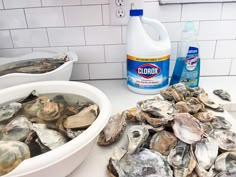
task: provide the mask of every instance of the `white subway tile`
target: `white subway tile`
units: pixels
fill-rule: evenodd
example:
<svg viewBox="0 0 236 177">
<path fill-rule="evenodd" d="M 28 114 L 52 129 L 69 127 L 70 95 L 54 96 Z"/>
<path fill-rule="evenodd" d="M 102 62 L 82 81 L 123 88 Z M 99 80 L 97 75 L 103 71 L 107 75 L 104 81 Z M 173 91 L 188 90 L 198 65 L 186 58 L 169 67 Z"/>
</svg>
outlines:
<svg viewBox="0 0 236 177">
<path fill-rule="evenodd" d="M 236 35 L 236 21 L 203 21 L 201 22 L 200 23 L 199 36 L 199 40 L 209 40 L 226 39 L 235 39 Z"/>
<path fill-rule="evenodd" d="M 236 58 L 232 60 L 231 68 L 230 73 L 230 75 L 236 75 Z"/>
<path fill-rule="evenodd" d="M 40 7 L 41 5 L 41 1 L 39 0 L 3 0 L 4 2 L 5 9 L 17 8 L 21 8 L 36 7 Z"/>
<path fill-rule="evenodd" d="M 1 40 L 0 44 L 0 48 L 12 48 L 13 46 L 10 34 L 11 33 L 7 30 L 3 31 L 0 31 L 0 42 Z"/>
<path fill-rule="evenodd" d="M 109 0 L 81 0 L 82 4 L 85 5 L 99 4 L 109 4 Z"/>
<path fill-rule="evenodd" d="M 118 44 L 122 42 L 121 39 L 122 41 L 121 31 L 121 27 L 119 26 L 101 26 L 99 27 L 85 27 L 85 30 L 86 44 L 90 45 L 103 44 Z"/>
<path fill-rule="evenodd" d="M 71 78 L 70 80 L 87 80 L 89 79 L 89 75 L 88 64 L 80 64 L 76 62 L 74 62 L 73 67 Z"/>
<path fill-rule="evenodd" d="M 13 10 L 4 10 L 0 11 L 0 29 L 12 29 L 21 28 L 25 28 L 27 27 L 26 22 L 25 16 L 24 14 L 24 10 L 22 9 L 15 9 Z"/>
<path fill-rule="evenodd" d="M 16 57 L 20 56 L 25 55 L 32 52 L 32 49 L 30 48 L 16 48 L 14 49 L 0 49 L 0 57 Z"/>
<path fill-rule="evenodd" d="M 12 38 L 14 46 L 15 47 L 45 47 L 49 45 L 47 36 L 46 29 L 23 29 L 21 30 L 11 30 Z"/>
<path fill-rule="evenodd" d="M 127 26 L 122 26 L 122 43 L 126 43 L 126 38 Z"/>
<path fill-rule="evenodd" d="M 223 3 L 222 15 L 221 18 L 224 19 L 236 19 L 236 2 L 232 3 Z"/>
<path fill-rule="evenodd" d="M 184 27 L 185 23 L 186 22 L 175 22 L 171 23 L 164 23 L 165 28 L 166 27 L 169 34 L 169 36 L 172 42 L 173 41 L 179 41 L 181 38 L 181 33 Z M 198 31 L 199 26 L 199 22 L 194 22 L 195 29 Z"/>
<path fill-rule="evenodd" d="M 0 9 L 4 9 L 3 3 L 2 0 L 0 0 Z"/>
<path fill-rule="evenodd" d="M 73 6 L 64 7 L 64 11 L 65 21 L 67 26 L 85 26 L 98 25 L 102 25 L 102 12 L 101 5 L 95 5 L 93 6 L 77 6 L 71 7 Z"/>
<path fill-rule="evenodd" d="M 127 63 L 125 62 L 122 63 L 123 73 L 123 78 L 127 78 Z"/>
<path fill-rule="evenodd" d="M 221 41 L 217 41 L 216 51 L 215 56 L 215 58 L 236 58 L 236 40 L 223 40 Z"/>
<path fill-rule="evenodd" d="M 156 19 L 161 21 L 164 22 L 180 21 L 181 15 L 181 5 L 166 5 L 168 6 L 159 5 L 159 2 L 146 2 L 144 5 L 144 16 Z"/>
<path fill-rule="evenodd" d="M 199 52 L 201 59 L 208 58 L 214 58 L 215 49 L 216 43 L 216 41 L 199 41 L 199 46 L 200 44 L 199 51 Z"/>
<path fill-rule="evenodd" d="M 77 47 L 69 47 L 69 51 L 71 51 L 75 52 L 78 56 L 78 62 L 81 63 L 94 63 L 105 62 L 104 50 L 104 46 L 81 46 Z"/>
<path fill-rule="evenodd" d="M 100 64 L 89 64 L 90 79 L 110 79 L 121 78 L 123 77 L 122 72 L 122 63 L 104 63 Z"/>
<path fill-rule="evenodd" d="M 106 47 L 105 45 L 105 50 L 106 62 L 122 62 L 126 61 L 126 45 L 107 45 Z"/>
<path fill-rule="evenodd" d="M 62 8 L 60 7 L 50 7 L 48 8 L 37 8 L 25 9 L 26 16 L 28 24 L 28 25 L 30 28 L 41 27 L 59 27 L 64 26 L 64 22 Z"/>
<path fill-rule="evenodd" d="M 37 51 L 48 52 L 60 52 L 58 53 L 63 52 L 68 52 L 68 48 L 66 47 L 39 47 L 37 48 L 33 48 L 33 51 Z"/>
<path fill-rule="evenodd" d="M 183 4 L 182 12 L 182 16 L 181 20 L 183 21 L 192 20 L 216 20 L 220 19 L 222 4 L 223 3 L 203 3 L 201 4 Z"/>
<path fill-rule="evenodd" d="M 51 46 L 66 46 L 81 45 L 85 45 L 84 32 L 83 28 L 81 27 L 75 27 L 71 28 L 50 28 L 48 29 L 48 33 L 49 41 Z"/>
<path fill-rule="evenodd" d="M 177 42 L 172 42 L 171 45 L 171 51 L 170 58 L 171 60 L 175 60 L 177 58 L 177 54 L 178 44 Z"/>
<path fill-rule="evenodd" d="M 109 10 L 110 6 L 108 5 L 102 5 L 102 9 L 103 21 L 103 25 L 110 25 L 110 8 Z"/>
<path fill-rule="evenodd" d="M 72 5 L 81 5 L 81 1 L 79 0 L 42 0 L 42 5 L 45 6 L 57 6 Z"/>
<path fill-rule="evenodd" d="M 201 70 L 200 72 L 201 76 L 214 76 L 229 75 L 230 68 L 231 64 L 231 60 L 229 59 L 222 59 L 224 60 L 216 59 L 207 59 L 205 60 L 201 60 Z"/>
</svg>

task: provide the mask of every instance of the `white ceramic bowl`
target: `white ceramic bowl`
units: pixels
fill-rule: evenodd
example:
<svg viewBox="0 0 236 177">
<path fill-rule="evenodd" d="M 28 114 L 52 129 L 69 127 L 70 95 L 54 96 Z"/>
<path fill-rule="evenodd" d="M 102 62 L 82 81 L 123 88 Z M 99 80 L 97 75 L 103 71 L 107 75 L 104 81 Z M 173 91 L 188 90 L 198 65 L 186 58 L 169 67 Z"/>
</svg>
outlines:
<svg viewBox="0 0 236 177">
<path fill-rule="evenodd" d="M 73 67 L 73 62 L 78 60 L 77 59 L 77 55 L 75 53 L 70 52 L 66 53 L 68 55 L 69 61 L 65 63 L 56 69 L 52 71 L 40 74 L 17 73 L 5 74 L 7 75 L 0 76 L 0 89 L 1 89 L 21 84 L 35 82 L 39 81 L 60 80 L 64 80 L 68 81 L 70 79 Z M 58 53 L 52 52 L 33 52 L 31 53 L 20 57 L 8 58 L 0 58 L 0 65 L 7 64 L 12 62 L 26 60 L 30 59 L 47 58 L 51 58 L 54 56 L 58 55 Z"/>
<path fill-rule="evenodd" d="M 44 154 L 28 159 L 24 161 L 17 167 L 13 171 L 1 177 L 8 177 L 12 176 L 23 177 L 65 177 L 75 169 L 86 157 L 95 143 L 97 135 L 99 134 L 106 124 L 111 114 L 111 105 L 107 97 L 98 89 L 90 85 L 78 82 L 64 81 L 45 81 L 43 82 L 38 82 L 20 85 L 0 90 L 0 104 L 24 97 L 30 93 L 34 88 L 39 94 L 50 93 L 64 93 L 75 94 L 83 96 L 88 98 L 95 102 L 99 107 L 100 112 L 99 115 L 93 124 L 77 137 L 74 139 L 59 147 Z"/>
</svg>

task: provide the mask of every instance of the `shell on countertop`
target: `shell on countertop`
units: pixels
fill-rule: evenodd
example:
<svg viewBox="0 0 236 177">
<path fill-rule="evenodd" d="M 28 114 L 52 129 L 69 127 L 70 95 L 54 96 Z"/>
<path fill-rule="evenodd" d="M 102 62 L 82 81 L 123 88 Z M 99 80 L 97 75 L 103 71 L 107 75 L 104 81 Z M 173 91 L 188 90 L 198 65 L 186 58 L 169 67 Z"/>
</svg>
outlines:
<svg viewBox="0 0 236 177">
<path fill-rule="evenodd" d="M 127 112 L 123 111 L 125 112 L 114 114 L 116 115 L 111 116 L 107 124 L 100 134 L 99 135 L 97 140 L 97 144 L 102 146 L 107 145 L 109 145 L 115 142 L 119 139 L 120 139 L 122 135 L 126 128 L 127 124 L 126 120 L 127 116 Z"/>
<path fill-rule="evenodd" d="M 180 139 L 182 141 L 188 144 L 192 144 L 202 139 L 203 132 L 202 128 L 198 120 L 194 118 L 194 117 L 187 113 L 178 113 L 173 115 L 174 119 L 173 118 L 173 123 L 172 128 L 176 137 Z"/>
<path fill-rule="evenodd" d="M 230 97 L 229 93 L 224 90 L 220 89 L 217 89 L 213 91 L 214 94 L 218 96 L 222 99 L 224 100 L 231 101 L 231 97 Z"/>
<path fill-rule="evenodd" d="M 159 153 L 148 149 L 144 149 L 141 151 L 133 154 L 129 154 L 125 153 L 120 159 L 116 159 L 112 157 L 110 158 L 108 166 L 109 175 L 112 177 L 116 175 L 116 176 L 121 177 L 128 177 L 126 176 L 133 177 L 173 177 L 173 173 L 168 163 L 164 157 Z"/>
</svg>

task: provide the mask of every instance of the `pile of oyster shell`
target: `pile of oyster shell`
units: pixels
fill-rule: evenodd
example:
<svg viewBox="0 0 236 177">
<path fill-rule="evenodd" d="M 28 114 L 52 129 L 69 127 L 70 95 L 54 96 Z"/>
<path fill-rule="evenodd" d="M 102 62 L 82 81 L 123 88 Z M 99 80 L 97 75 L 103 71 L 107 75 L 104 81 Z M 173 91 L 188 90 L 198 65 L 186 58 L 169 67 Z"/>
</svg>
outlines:
<svg viewBox="0 0 236 177">
<path fill-rule="evenodd" d="M 65 95 L 56 95 L 51 99 L 47 96 L 43 95 L 39 97 L 35 90 L 28 96 L 20 100 L 4 104 L 5 105 L 0 106 L 0 176 L 5 174 L 11 171 L 20 164 L 24 160 L 36 156 L 54 149 L 62 145 L 81 134 L 86 129 L 93 123 L 99 114 L 99 110 L 96 104 L 85 98 L 82 101 L 77 98 L 83 98 L 76 95 L 67 95 L 67 98 L 77 99 L 75 104 L 70 103 L 70 101 L 65 99 Z"/>
<path fill-rule="evenodd" d="M 217 112 L 224 112 L 223 107 L 212 100 L 202 88 L 189 88 L 180 83 L 160 91 L 161 96 L 138 102 L 136 107 L 122 112 L 112 116 L 104 129 L 100 134 L 97 141 L 100 146 L 109 145 L 119 140 L 126 128 L 128 122 L 132 122 L 137 125 L 132 125 L 127 131 L 128 143 L 127 148 L 116 148 L 112 157 L 111 157 L 107 166 L 108 174 L 112 177 L 206 177 L 236 177 L 236 133 L 230 130 L 231 124 L 223 117 L 217 115 Z"/>
</svg>

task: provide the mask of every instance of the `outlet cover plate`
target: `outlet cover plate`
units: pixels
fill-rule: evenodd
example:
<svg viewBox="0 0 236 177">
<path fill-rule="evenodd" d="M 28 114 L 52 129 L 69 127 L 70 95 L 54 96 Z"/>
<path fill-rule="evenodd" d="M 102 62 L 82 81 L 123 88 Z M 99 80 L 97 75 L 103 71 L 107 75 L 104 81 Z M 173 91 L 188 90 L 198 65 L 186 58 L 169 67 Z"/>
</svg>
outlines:
<svg viewBox="0 0 236 177">
<path fill-rule="evenodd" d="M 110 0 L 110 24 L 113 25 L 126 25 L 128 24 L 129 16 L 129 12 L 131 8 L 130 0 L 123 0 L 123 2 L 122 6 L 119 6 L 117 2 L 117 0 Z M 117 15 L 119 11 L 125 12 L 123 13 L 125 14 L 121 16 Z"/>
</svg>

